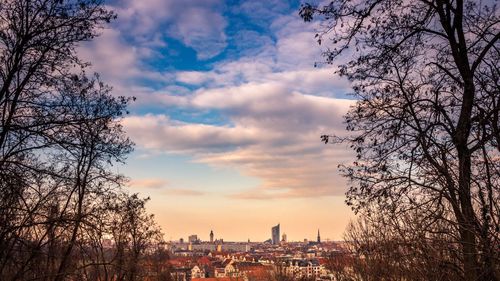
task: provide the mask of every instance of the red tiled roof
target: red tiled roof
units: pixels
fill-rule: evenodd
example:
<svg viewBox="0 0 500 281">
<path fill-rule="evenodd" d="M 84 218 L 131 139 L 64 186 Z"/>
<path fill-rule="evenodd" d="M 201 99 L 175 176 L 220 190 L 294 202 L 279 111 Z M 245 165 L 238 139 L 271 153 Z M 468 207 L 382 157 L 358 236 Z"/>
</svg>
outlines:
<svg viewBox="0 0 500 281">
<path fill-rule="evenodd" d="M 320 264 L 320 265 L 324 265 L 328 263 L 328 260 L 325 258 L 318 258 L 318 260 Z"/>
<path fill-rule="evenodd" d="M 198 264 L 203 265 L 211 265 L 211 261 L 208 257 L 204 256 L 202 257 L 198 260 Z"/>
<path fill-rule="evenodd" d="M 168 262 L 170 265 L 175 266 L 187 266 L 192 263 L 192 259 L 188 257 L 176 257 L 178 258 L 169 259 Z"/>
</svg>

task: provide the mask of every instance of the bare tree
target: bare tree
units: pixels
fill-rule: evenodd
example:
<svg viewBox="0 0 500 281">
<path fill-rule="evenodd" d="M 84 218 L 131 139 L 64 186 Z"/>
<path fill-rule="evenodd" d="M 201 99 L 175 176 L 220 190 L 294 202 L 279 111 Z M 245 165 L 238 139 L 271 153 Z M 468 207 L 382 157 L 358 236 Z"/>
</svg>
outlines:
<svg viewBox="0 0 500 281">
<path fill-rule="evenodd" d="M 460 279 L 462 272 L 456 261 L 460 253 L 459 243 L 453 237 L 458 235 L 457 229 L 450 229 L 450 224 L 445 224 L 438 220 L 431 223 L 417 212 L 408 212 L 397 218 L 390 216 L 381 212 L 377 212 L 368 217 L 359 217 L 355 222 L 351 222 L 346 230 L 344 238 L 348 246 L 349 261 L 339 268 L 341 279 L 348 280 L 452 280 Z"/>
<path fill-rule="evenodd" d="M 130 194 L 113 192 L 110 197 L 101 198 L 101 214 L 92 214 L 93 218 L 82 231 L 83 238 L 79 240 L 80 249 L 75 254 L 75 260 L 79 260 L 80 266 L 76 271 L 80 274 L 87 276 L 87 280 L 142 280 L 149 278 L 160 280 L 168 280 L 169 274 L 167 266 L 168 254 L 164 247 L 164 242 L 159 228 L 153 220 L 153 216 L 146 213 L 145 204 L 148 200 L 139 198 L 137 194 Z"/>
<path fill-rule="evenodd" d="M 354 96 L 359 100 L 346 116 L 347 129 L 354 133 L 344 140 L 356 151 L 357 159 L 352 165 L 342 167 L 343 172 L 351 181 L 347 203 L 359 211 L 369 211 L 375 203 L 379 209 L 388 209 L 394 217 L 418 208 L 421 216 L 428 216 L 458 228 L 458 235 L 455 241 L 461 245 L 461 253 L 458 262 L 464 280 L 498 280 L 499 242 L 499 197 L 500 159 L 499 132 L 500 90 L 498 61 L 500 57 L 500 20 L 496 4 L 492 1 L 419 0 L 415 1 L 379 0 L 361 1 L 339 0 L 322 7 L 304 5 L 300 13 L 304 20 L 311 21 L 314 16 L 321 17 L 326 29 L 317 34 L 319 43 L 328 42 L 330 48 L 325 51 L 326 61 L 332 63 L 341 54 L 349 52 L 353 59 L 339 68 L 339 73 L 353 81 Z"/>
<path fill-rule="evenodd" d="M 110 169 L 116 162 L 123 162 L 132 148 L 132 142 L 125 136 L 119 120 L 125 113 L 130 99 L 112 96 L 109 88 L 96 76 L 89 78 L 84 72 L 86 63 L 79 60 L 74 50 L 78 43 L 92 39 L 100 26 L 116 17 L 98 0 L 5 0 L 0 3 L 0 280 L 117 280 L 122 271 L 125 280 L 136 280 L 142 275 L 141 266 L 148 263 L 146 254 L 150 247 L 161 243 L 161 234 L 152 217 L 145 212 L 145 201 L 136 195 L 127 195 L 120 189 L 126 178 Z M 121 234 L 115 237 L 116 224 L 121 226 Z"/>
<path fill-rule="evenodd" d="M 109 95 L 109 89 L 97 80 L 89 80 L 84 77 L 80 78 L 75 76 L 74 80 L 76 85 L 62 90 L 69 105 L 66 107 L 74 110 L 69 113 L 70 117 L 62 115 L 63 120 L 79 120 L 66 128 L 65 139 L 58 142 L 60 146 L 55 156 L 57 161 L 67 173 L 65 177 L 68 181 L 65 187 L 68 195 L 63 213 L 71 215 L 67 245 L 62 254 L 57 274 L 56 281 L 63 279 L 73 250 L 76 246 L 79 233 L 82 225 L 86 222 L 86 218 L 94 209 L 95 200 L 107 189 L 120 186 L 124 178 L 109 171 L 110 163 L 123 161 L 124 155 L 131 151 L 131 143 L 125 136 L 120 125 L 116 119 L 123 114 L 128 100 L 121 97 L 117 99 Z"/>
<path fill-rule="evenodd" d="M 327 254 L 326 259 L 325 268 L 330 271 L 333 276 L 333 280 L 338 281 L 346 281 L 363 280 L 360 278 L 356 278 L 360 275 L 359 270 L 354 270 L 355 263 L 359 257 L 351 248 L 350 250 L 344 249 L 340 252 L 334 252 Z M 348 233 L 350 228 L 346 228 L 346 234 Z"/>
<path fill-rule="evenodd" d="M 97 80 L 74 76 L 70 87 L 67 83 L 64 88 L 57 90 L 62 94 L 60 100 L 52 96 L 50 113 L 62 121 L 48 130 L 41 131 L 39 136 L 47 139 L 50 149 L 44 149 L 42 153 L 32 155 L 40 158 L 39 167 L 45 167 L 43 171 L 33 172 L 32 179 L 40 181 L 36 184 L 27 185 L 23 193 L 19 195 L 22 205 L 9 206 L 16 210 L 16 219 L 9 222 L 15 227 L 11 234 L 5 231 L 10 239 L 3 256 L 4 260 L 3 266 L 11 273 L 3 276 L 11 276 L 13 280 L 24 279 L 25 274 L 31 272 L 39 277 L 44 272 L 45 278 L 64 279 L 69 272 L 73 272 L 75 266 L 71 263 L 78 241 L 82 235 L 82 227 L 92 222 L 88 217 L 96 208 L 100 198 L 119 188 L 123 181 L 123 177 L 110 172 L 110 165 L 114 162 L 123 160 L 124 155 L 131 151 L 131 143 L 124 135 L 117 118 L 123 114 L 127 103 L 127 99 L 111 97 L 109 89 Z M 37 268 L 38 258 L 47 254 L 47 270 L 43 271 Z M 19 260 L 14 259 L 18 254 L 23 252 L 27 255 L 18 256 Z"/>
<path fill-rule="evenodd" d="M 117 206 L 120 211 L 118 217 L 113 228 L 113 234 L 118 242 L 118 254 L 117 258 L 119 265 L 118 264 L 119 275 L 123 280 L 130 281 L 141 280 L 148 275 L 145 271 L 152 266 L 150 265 L 141 264 L 145 255 L 153 254 L 153 250 L 158 250 L 156 247 L 162 242 L 161 233 L 155 223 L 152 215 L 146 213 L 144 206 L 148 199 L 140 199 L 136 194 L 124 198 L 124 202 Z"/>
<path fill-rule="evenodd" d="M 18 246 L 46 240 L 47 233 L 54 236 L 55 209 L 62 206 L 54 205 L 49 216 L 51 225 L 45 234 L 26 230 L 40 225 L 39 219 L 45 207 L 59 201 L 59 187 L 65 184 L 65 178 L 58 177 L 57 167 L 48 161 L 49 157 L 47 153 L 57 149 L 58 142 L 64 141 L 65 127 L 79 120 L 63 120 L 57 115 L 66 108 L 56 103 L 65 99 L 58 90 L 73 83 L 71 74 L 75 67 L 83 66 L 76 56 L 74 49 L 77 43 L 93 38 L 96 34 L 96 28 L 114 17 L 112 13 L 103 8 L 100 1 L 91 0 L 87 1 L 5 0 L 0 3 L 0 203 L 0 274 L 8 263 L 13 263 L 12 251 L 18 251 Z M 33 260 L 33 254 L 43 247 L 43 243 L 35 243 L 29 254 Z"/>
</svg>

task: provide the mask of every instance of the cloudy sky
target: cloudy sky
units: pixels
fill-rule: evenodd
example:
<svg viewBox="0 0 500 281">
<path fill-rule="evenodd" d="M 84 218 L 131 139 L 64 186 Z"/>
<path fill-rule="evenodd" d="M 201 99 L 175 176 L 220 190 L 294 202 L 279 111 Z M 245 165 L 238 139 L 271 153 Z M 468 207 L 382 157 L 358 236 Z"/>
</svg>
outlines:
<svg viewBox="0 0 500 281">
<path fill-rule="evenodd" d="M 127 164 L 116 168 L 131 179 L 129 190 L 151 198 L 148 208 L 156 217 L 168 240 L 195 234 L 206 240 L 212 228 L 217 238 L 242 241 L 248 239 L 260 242 L 271 237 L 271 225 L 281 223 L 282 232 L 292 240 L 313 239 L 319 227 L 323 238 L 341 239 L 343 229 L 353 214 L 343 203 L 346 181 L 339 176 L 336 168 L 339 163 L 349 161 L 351 153 L 345 148 L 321 144 L 319 136 L 326 133 L 343 133 L 342 117 L 352 102 L 349 98 L 349 83 L 335 75 L 332 66 L 314 67 L 315 62 L 322 62 L 321 49 L 313 38 L 319 23 L 305 23 L 298 17 L 299 1 L 271 0 L 231 1 L 207 0 L 117 0 L 106 3 L 118 14 L 118 19 L 102 31 L 100 38 L 82 46 L 79 51 L 82 57 L 91 62 L 93 70 L 100 73 L 103 80 L 113 86 L 115 95 L 134 96 L 138 99 L 130 106 L 130 115 L 123 120 L 127 133 L 137 145 Z"/>
</svg>

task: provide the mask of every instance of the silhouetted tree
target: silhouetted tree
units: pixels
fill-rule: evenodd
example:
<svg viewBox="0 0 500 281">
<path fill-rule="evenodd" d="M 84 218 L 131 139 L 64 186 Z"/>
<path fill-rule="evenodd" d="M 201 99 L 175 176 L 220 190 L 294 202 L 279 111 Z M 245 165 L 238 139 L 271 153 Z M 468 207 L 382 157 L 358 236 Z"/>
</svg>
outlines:
<svg viewBox="0 0 500 281">
<path fill-rule="evenodd" d="M 125 136 L 120 123 L 130 99 L 112 96 L 109 88 L 96 76 L 89 78 L 84 71 L 86 64 L 77 57 L 75 50 L 77 44 L 95 38 L 98 27 L 116 17 L 98 0 L 5 0 L 0 2 L 0 280 L 117 280 L 118 274 L 125 280 L 136 280 L 142 264 L 148 265 L 149 248 L 161 243 L 161 234 L 152 217 L 145 212 L 145 201 L 136 195 L 129 195 L 120 190 L 126 178 L 111 170 L 112 164 L 123 162 L 132 148 L 132 142 Z M 121 234 L 114 237 L 116 225 L 121 225 Z"/>
<path fill-rule="evenodd" d="M 65 205 L 59 206 L 60 201 L 58 189 L 68 181 L 58 172 L 66 172 L 63 167 L 54 163 L 53 151 L 62 151 L 61 146 L 67 146 L 72 141 L 67 133 L 68 129 L 80 121 L 76 119 L 64 119 L 58 114 L 71 118 L 65 112 L 74 108 L 67 108 L 66 99 L 60 90 L 75 84 L 72 73 L 84 64 L 77 59 L 74 49 L 77 43 L 94 38 L 97 27 L 115 16 L 103 7 L 99 1 L 92 0 L 86 1 L 5 0 L 0 3 L 0 206 L 0 273 L 4 272 L 7 263 L 23 266 L 24 262 L 16 262 L 12 255 L 13 250 L 21 253 L 18 247 L 29 244 L 33 247 L 31 251 L 24 253 L 30 258 L 43 247 L 46 236 L 54 238 L 54 225 L 59 218 L 55 215 L 56 208 L 65 208 Z M 42 224 L 49 224 L 46 232 L 35 234 L 31 229 Z M 49 211 L 49 220 L 39 221 L 43 211 Z"/>
<path fill-rule="evenodd" d="M 455 262 L 461 270 L 463 280 L 498 280 L 500 201 L 500 125 L 499 121 L 500 103 L 499 62 L 500 54 L 500 19 L 495 1 L 427 0 L 406 1 L 392 0 L 339 0 L 320 7 L 304 5 L 299 14 L 308 22 L 319 16 L 325 29 L 317 34 L 318 42 L 327 44 L 326 61 L 332 64 L 340 54 L 350 55 L 352 59 L 340 66 L 339 73 L 352 81 L 355 96 L 358 101 L 346 115 L 347 129 L 353 133 L 351 137 L 339 139 L 350 144 L 356 153 L 357 159 L 352 165 L 342 166 L 342 171 L 351 180 L 346 202 L 358 211 L 369 213 L 370 209 L 389 210 L 386 215 L 396 217 L 408 211 L 418 209 L 420 217 L 428 217 L 456 228 L 458 233 L 454 241 L 461 245 L 461 254 Z M 323 140 L 331 141 L 327 135 Z"/>
<path fill-rule="evenodd" d="M 386 215 L 382 212 L 377 212 L 368 217 L 359 217 L 355 222 L 351 222 L 346 229 L 344 238 L 347 245 L 348 262 L 339 267 L 340 279 L 349 280 L 454 280 L 461 278 L 462 273 L 461 268 L 457 266 L 457 258 L 460 254 L 459 246 L 454 237 L 458 235 L 457 229 L 450 229 L 450 224 L 446 224 L 439 220 L 430 223 L 427 218 L 420 216 L 419 212 L 408 212 L 398 218 Z"/>
<path fill-rule="evenodd" d="M 135 193 L 134 195 L 123 197 L 124 202 L 120 202 L 116 205 L 117 211 L 117 220 L 113 221 L 112 232 L 117 245 L 117 267 L 118 273 L 116 274 L 120 280 L 132 281 L 137 280 L 142 280 L 147 276 L 146 271 L 153 266 L 153 260 L 148 261 L 149 264 L 141 264 L 142 258 L 154 253 L 153 250 L 161 250 L 157 248 L 162 241 L 161 232 L 154 222 L 153 215 L 146 214 L 145 205 L 148 199 L 140 199 Z"/>
<path fill-rule="evenodd" d="M 327 254 L 326 259 L 325 268 L 330 271 L 333 276 L 333 280 L 338 281 L 349 281 L 358 280 L 357 276 L 358 272 L 353 269 L 357 257 L 353 252 L 343 248 L 341 252 L 334 252 Z M 348 230 L 347 228 L 346 234 Z"/>
</svg>

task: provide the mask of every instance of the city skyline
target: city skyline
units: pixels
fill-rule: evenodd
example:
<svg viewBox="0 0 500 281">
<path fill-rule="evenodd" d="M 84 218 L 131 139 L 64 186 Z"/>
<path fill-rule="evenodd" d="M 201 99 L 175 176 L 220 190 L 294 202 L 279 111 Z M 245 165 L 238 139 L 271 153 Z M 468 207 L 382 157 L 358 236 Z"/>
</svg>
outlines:
<svg viewBox="0 0 500 281">
<path fill-rule="evenodd" d="M 171 237 L 168 241 L 172 242 L 185 241 L 189 241 L 189 237 L 194 236 L 201 242 L 207 242 L 214 243 L 221 240 L 221 239 L 225 242 L 242 242 L 240 243 L 248 242 L 249 239 L 251 243 L 256 243 L 265 242 L 271 240 L 272 242 L 272 233 L 269 238 L 262 240 L 253 240 L 249 238 L 237 240 L 225 239 L 223 235 L 218 235 L 217 232 L 212 229 L 209 229 L 208 234 L 202 233 L 188 232 L 184 235 L 176 238 Z M 303 242 L 305 238 L 308 241 L 321 243 L 319 242 L 323 241 L 341 241 L 336 239 L 326 238 L 324 239 L 320 238 L 320 229 L 315 230 L 314 236 L 309 234 L 305 235 L 302 239 L 290 239 L 286 231 L 281 231 L 281 223 L 276 226 L 280 225 L 280 238 L 279 242 L 281 242 L 284 234 L 287 239 L 286 243 L 287 242 Z"/>
</svg>

